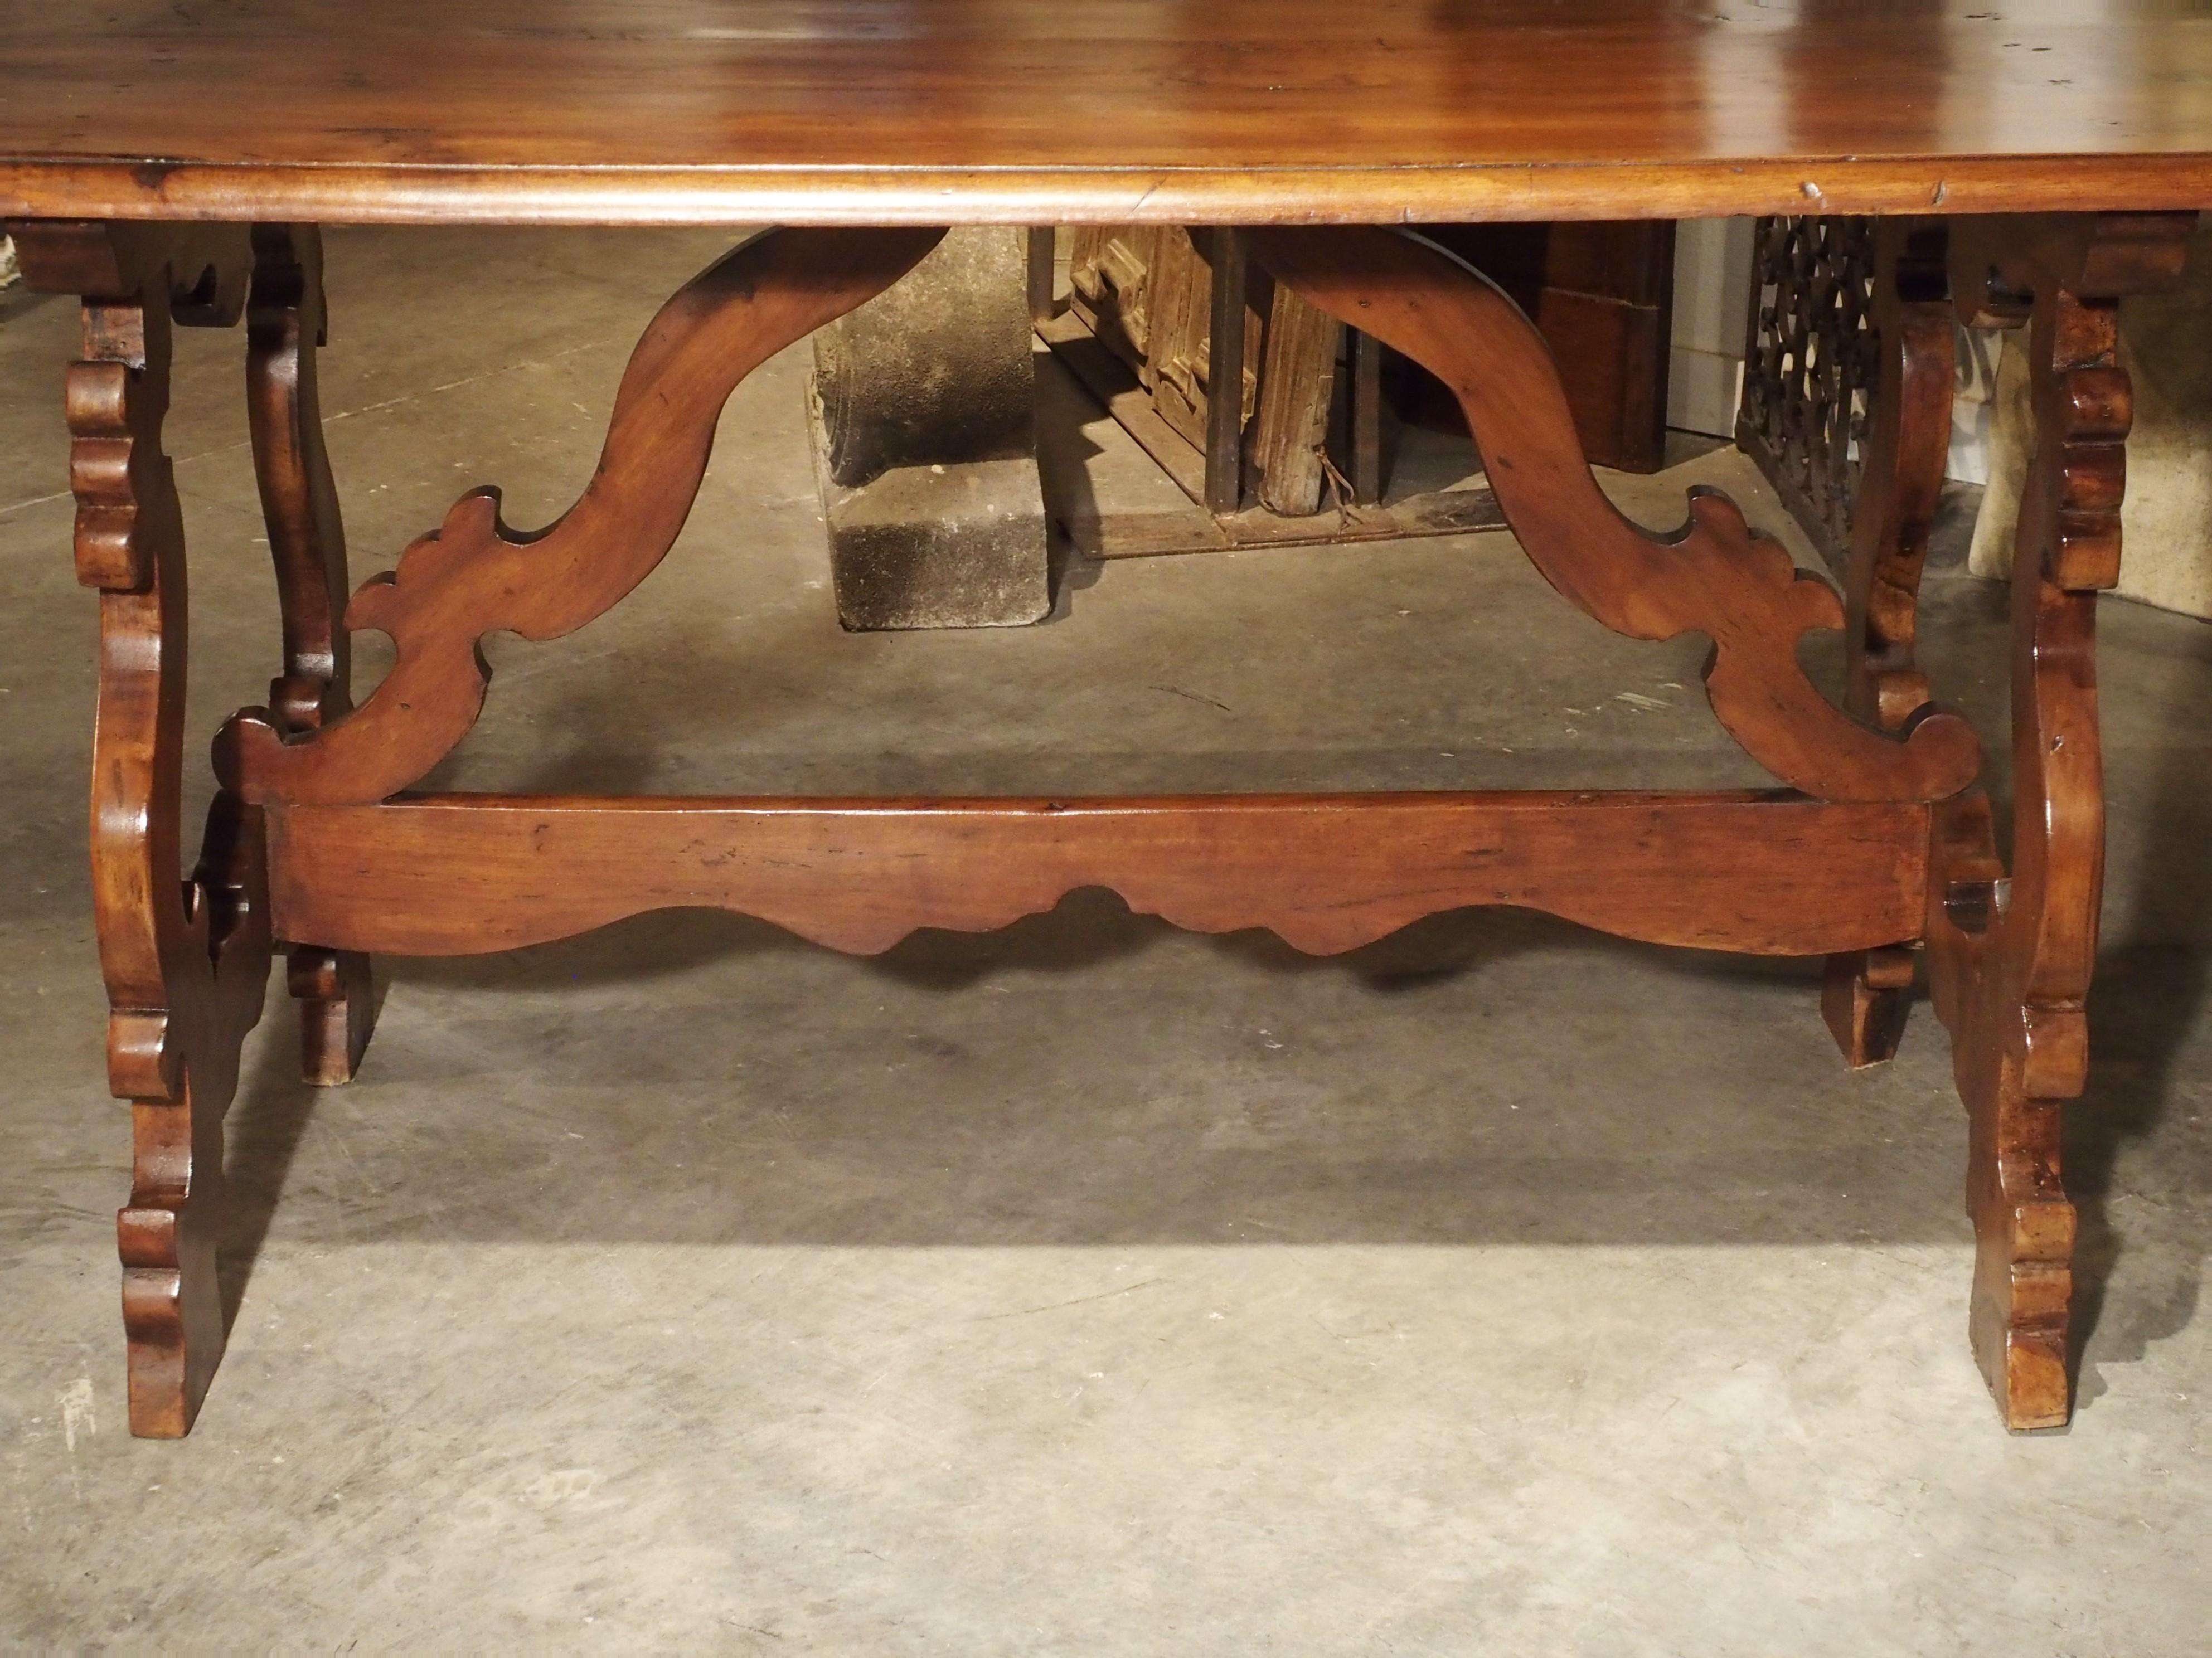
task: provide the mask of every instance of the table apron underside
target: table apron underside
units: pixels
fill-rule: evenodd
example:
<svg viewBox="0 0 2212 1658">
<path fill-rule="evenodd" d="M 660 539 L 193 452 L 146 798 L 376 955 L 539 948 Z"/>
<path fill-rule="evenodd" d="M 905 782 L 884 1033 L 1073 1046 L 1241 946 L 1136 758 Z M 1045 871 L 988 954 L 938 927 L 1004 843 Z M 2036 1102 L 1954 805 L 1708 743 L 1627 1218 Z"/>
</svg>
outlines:
<svg viewBox="0 0 2212 1658">
<path fill-rule="evenodd" d="M 1429 914 L 1476 905 L 1522 906 L 1634 940 L 1762 955 L 1806 956 L 1876 947 L 1920 938 L 1927 908 L 1930 808 L 1911 803 L 1836 804 L 1782 793 L 1516 793 L 1027 799 L 687 799 L 415 795 L 370 805 L 270 805 L 267 818 L 272 921 L 279 938 L 380 955 L 447 956 L 501 950 L 574 935 L 643 912 L 690 906 L 737 910 L 844 952 L 878 953 L 921 926 L 983 932 L 1051 908 L 1071 890 L 1096 885 L 1182 928 L 1209 933 L 1266 927 L 1304 952 L 1329 955 L 1369 944 Z"/>
</svg>

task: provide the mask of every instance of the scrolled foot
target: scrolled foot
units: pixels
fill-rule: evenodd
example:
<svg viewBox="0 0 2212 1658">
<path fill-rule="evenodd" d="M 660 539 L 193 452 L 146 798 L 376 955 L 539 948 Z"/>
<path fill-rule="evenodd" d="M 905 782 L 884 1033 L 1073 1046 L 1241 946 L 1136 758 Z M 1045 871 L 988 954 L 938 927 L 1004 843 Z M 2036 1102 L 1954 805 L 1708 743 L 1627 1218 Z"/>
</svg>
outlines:
<svg viewBox="0 0 2212 1658">
<path fill-rule="evenodd" d="M 313 1087 L 340 1086 L 355 1079 L 374 1029 L 376 1009 L 370 958 L 357 952 L 295 944 L 290 951 L 287 971 L 287 988 L 298 1006 L 301 1022 L 302 1080 Z"/>
</svg>

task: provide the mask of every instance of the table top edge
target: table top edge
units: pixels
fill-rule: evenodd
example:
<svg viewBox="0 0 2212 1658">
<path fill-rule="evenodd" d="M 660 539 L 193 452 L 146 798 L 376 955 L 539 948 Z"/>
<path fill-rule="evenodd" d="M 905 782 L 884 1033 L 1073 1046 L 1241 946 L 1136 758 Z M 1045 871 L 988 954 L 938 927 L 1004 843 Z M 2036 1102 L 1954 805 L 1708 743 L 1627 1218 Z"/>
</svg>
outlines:
<svg viewBox="0 0 2212 1658">
<path fill-rule="evenodd" d="M 1069 167 L 517 167 L 197 162 L 0 156 L 0 219 L 491 225 L 1115 223 L 1363 223 L 1693 218 L 1785 213 L 1879 215 L 2212 210 L 2212 152 L 2148 155 L 1954 156 L 1280 168 Z"/>
</svg>

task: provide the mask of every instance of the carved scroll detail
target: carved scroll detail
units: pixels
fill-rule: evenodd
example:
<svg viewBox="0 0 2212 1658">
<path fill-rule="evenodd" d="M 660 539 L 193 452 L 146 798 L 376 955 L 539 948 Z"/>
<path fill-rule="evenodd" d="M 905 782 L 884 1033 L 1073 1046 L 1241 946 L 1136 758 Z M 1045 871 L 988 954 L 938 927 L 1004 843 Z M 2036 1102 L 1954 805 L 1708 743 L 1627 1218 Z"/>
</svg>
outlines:
<svg viewBox="0 0 2212 1658">
<path fill-rule="evenodd" d="M 364 583 L 347 611 L 347 627 L 384 630 L 398 647 L 395 665 L 361 708 L 318 730 L 288 737 L 265 711 L 246 710 L 228 726 L 217 759 L 222 776 L 249 799 L 349 805 L 381 799 L 419 780 L 461 739 L 480 714 L 489 675 L 477 641 L 499 629 L 541 641 L 562 636 L 605 612 L 657 566 L 680 532 L 703 477 L 720 411 L 740 380 L 771 355 L 887 288 L 934 246 L 941 230 L 800 230 L 764 232 L 701 273 L 662 308 L 635 349 L 620 388 L 600 464 L 581 498 L 559 522 L 538 535 L 518 535 L 501 521 L 494 489 L 464 495 L 439 529 L 411 545 L 395 574 Z"/>
<path fill-rule="evenodd" d="M 2094 658 L 2096 592 L 2117 583 L 2132 388 L 2118 361 L 2117 295 L 2165 285 L 2179 276 L 2195 216 L 2021 222 L 1976 227 L 1973 245 L 1954 255 L 1960 303 L 1978 318 L 2001 319 L 2030 306 L 2038 446 L 2024 495 L 2013 577 L 2014 833 L 2009 874 L 1997 856 L 1988 803 L 1978 791 L 1937 808 L 1928 940 L 1932 1000 L 1953 1037 L 1955 1078 L 1971 1120 L 1967 1205 L 1975 1222 L 1978 1252 L 1970 1325 L 1975 1351 L 2009 1426 L 2025 1430 L 2063 1424 L 2071 1409 L 2067 1347 L 2075 1217 L 2060 1180 L 2060 1105 L 2082 1090 L 2088 1058 L 2085 1005 L 2094 965 L 2102 886 L 2104 817 Z"/>
<path fill-rule="evenodd" d="M 214 1263 L 222 1206 L 222 1118 L 235 1090 L 240 1042 L 259 1017 L 271 953 L 260 815 L 228 793 L 216 799 L 198 872 L 180 883 L 180 784 L 185 700 L 186 595 L 181 513 L 161 435 L 168 401 L 172 293 L 184 295 L 178 315 L 216 324 L 235 320 L 244 273 L 243 236 L 184 238 L 165 255 L 144 232 L 110 234 L 100 226 L 18 227 L 27 276 L 42 289 L 84 292 L 82 359 L 70 368 L 66 392 L 80 579 L 100 592 L 100 678 L 91 805 L 92 877 L 100 953 L 109 999 L 108 1060 L 112 1090 L 132 1102 L 134 1157 L 131 1197 L 118 1219 L 133 1433 L 172 1437 L 187 1431 L 224 1345 L 224 1320 Z"/>
<path fill-rule="evenodd" d="M 1310 301 L 1392 345 L 1439 375 L 1460 398 L 1485 460 L 1488 478 L 1527 555 L 1557 590 L 1616 633 L 1653 641 L 1701 631 L 1714 641 L 1705 683 L 1716 714 L 1747 751 L 1782 780 L 1819 799 L 1850 802 L 1936 801 L 1967 786 L 1979 767 L 1979 744 L 1964 720 L 1929 708 L 1915 716 L 1901 739 L 1861 726 L 1826 701 L 1797 665 L 1796 645 L 1805 631 L 1842 626 L 1842 605 L 1824 582 L 1796 573 L 1780 544 L 1751 531 L 1735 506 L 1714 492 L 1693 492 L 1687 525 L 1671 537 L 1656 537 L 1628 521 L 1606 498 L 1589 473 L 1549 353 L 1528 319 L 1492 284 L 1443 251 L 1402 233 L 1378 230 L 1270 228 L 1250 233 L 1254 255 Z"/>
</svg>

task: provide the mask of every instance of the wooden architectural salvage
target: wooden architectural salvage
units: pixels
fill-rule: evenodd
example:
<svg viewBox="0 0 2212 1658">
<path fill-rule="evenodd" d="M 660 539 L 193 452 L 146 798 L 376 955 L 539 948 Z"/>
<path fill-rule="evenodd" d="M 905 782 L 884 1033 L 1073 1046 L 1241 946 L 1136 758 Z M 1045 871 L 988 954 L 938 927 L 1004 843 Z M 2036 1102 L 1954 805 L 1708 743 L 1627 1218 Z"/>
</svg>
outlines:
<svg viewBox="0 0 2212 1658">
<path fill-rule="evenodd" d="M 1862 216 L 1766 216 L 1758 221 L 1752 304 L 1735 440 L 1759 466 L 1799 523 L 1834 567 L 1842 568 L 1853 542 L 1852 504 L 1859 486 L 1883 358 L 1879 268 L 1874 221 Z"/>
<path fill-rule="evenodd" d="M 1975 326 L 2030 326 L 2039 441 L 2022 507 L 2012 583 L 2013 829 L 2010 859 L 1998 858 L 1987 800 L 1972 791 L 1938 808 L 1928 932 L 1931 999 L 1953 1037 L 1955 1074 L 1971 1121 L 1966 1199 L 1977 1229 L 1978 1258 L 1970 1326 L 1974 1350 L 2010 1426 L 2059 1426 L 2070 1412 L 2068 1325 L 2076 1218 L 2063 1186 L 2059 1153 L 2060 1106 L 2084 1089 L 2088 1054 L 2086 1001 L 2094 963 L 2103 872 L 2104 814 L 2094 653 L 2097 594 L 2118 584 L 2132 388 L 2118 359 L 2118 299 L 2179 281 L 2196 215 L 2070 216 L 1996 228 L 1960 222 L 1950 264 L 1962 319 Z"/>
<path fill-rule="evenodd" d="M 1237 511 L 1245 486 L 1245 434 L 1255 410 L 1267 352 L 1267 313 L 1254 303 L 1233 235 L 1196 234 L 1180 227 L 1125 226 L 1077 228 L 1071 254 L 1071 312 L 1105 347 L 1131 367 L 1164 424 L 1207 460 L 1209 505 L 1220 513 Z M 1212 447 L 1224 431 L 1235 446 L 1234 466 Z M 1216 398 L 1217 384 L 1236 387 L 1234 405 Z M 1220 329 L 1224 314 L 1241 319 L 1241 330 Z M 1292 515 L 1314 510 L 1316 501 L 1287 508 Z"/>
<path fill-rule="evenodd" d="M 1938 709 L 1923 709 L 1900 739 L 1856 724 L 1824 699 L 1796 665 L 1796 643 L 1807 630 L 1839 628 L 1844 617 L 1832 589 L 1794 570 L 1780 544 L 1752 531 L 1734 504 L 1710 491 L 1692 495 L 1689 525 L 1671 539 L 1652 536 L 1625 519 L 1597 488 L 1577 444 L 1563 391 L 1540 338 L 1511 301 L 1480 274 L 1427 243 L 1388 231 L 1267 229 L 1249 233 L 1256 254 L 1285 282 L 1325 310 L 1357 324 L 1438 375 L 1458 398 L 1486 459 L 1501 507 L 1531 560 L 1557 590 L 1618 634 L 1654 641 L 1701 631 L 1714 641 L 1705 682 L 1716 714 L 1747 751 L 1782 780 L 1825 800 L 1937 800 L 1966 786 L 1978 769 L 1979 744 L 1964 720 Z"/>
<path fill-rule="evenodd" d="M 1075 229 L 1070 261 L 1071 294 L 1064 313 L 1040 305 L 1039 333 L 1167 473 L 1224 523 L 1223 544 L 1338 538 L 1322 528 L 1300 535 L 1297 523 L 1328 510 L 1342 524 L 1346 506 L 1373 506 L 1382 499 L 1381 386 L 1368 352 L 1337 323 L 1251 265 L 1233 231 L 1194 232 L 1177 227 L 1117 226 Z M 1429 532 L 1419 511 L 1389 533 Z M 1124 371 L 1143 406 L 1133 411 L 1115 366 Z M 1212 387 L 1234 384 L 1241 392 L 1234 404 L 1212 396 Z"/>
<path fill-rule="evenodd" d="M 1342 338 L 1336 322 L 1254 275 L 1230 232 L 1196 235 L 1179 227 L 1119 226 L 1076 230 L 1071 259 L 1072 313 L 1097 338 L 1134 371 L 1163 422 L 1206 458 L 1208 504 L 1221 513 L 1240 511 L 1249 493 L 1267 512 L 1296 519 L 1320 511 L 1326 495 L 1323 459 Z M 1237 386 L 1233 406 L 1213 397 L 1216 382 Z M 1241 329 L 1224 328 L 1230 318 L 1241 319 Z"/>
<path fill-rule="evenodd" d="M 132 1432 L 172 1437 L 188 1431 L 224 1346 L 226 1324 L 215 1264 L 223 1206 L 222 1121 L 236 1089 L 240 1047 L 261 1012 L 272 951 L 260 815 L 228 793 L 213 802 L 196 868 L 183 871 L 181 805 L 187 604 L 181 511 L 161 434 L 168 404 L 172 319 L 222 326 L 235 321 L 244 298 L 249 252 L 243 234 L 111 230 L 97 225 L 41 223 L 15 228 L 26 276 L 34 287 L 82 297 L 82 357 L 69 370 L 66 395 L 78 578 L 100 594 L 100 671 L 90 821 L 94 902 L 110 1013 L 106 1046 L 111 1090 L 132 1105 L 134 1160 L 131 1199 L 118 1218 Z"/>
</svg>

